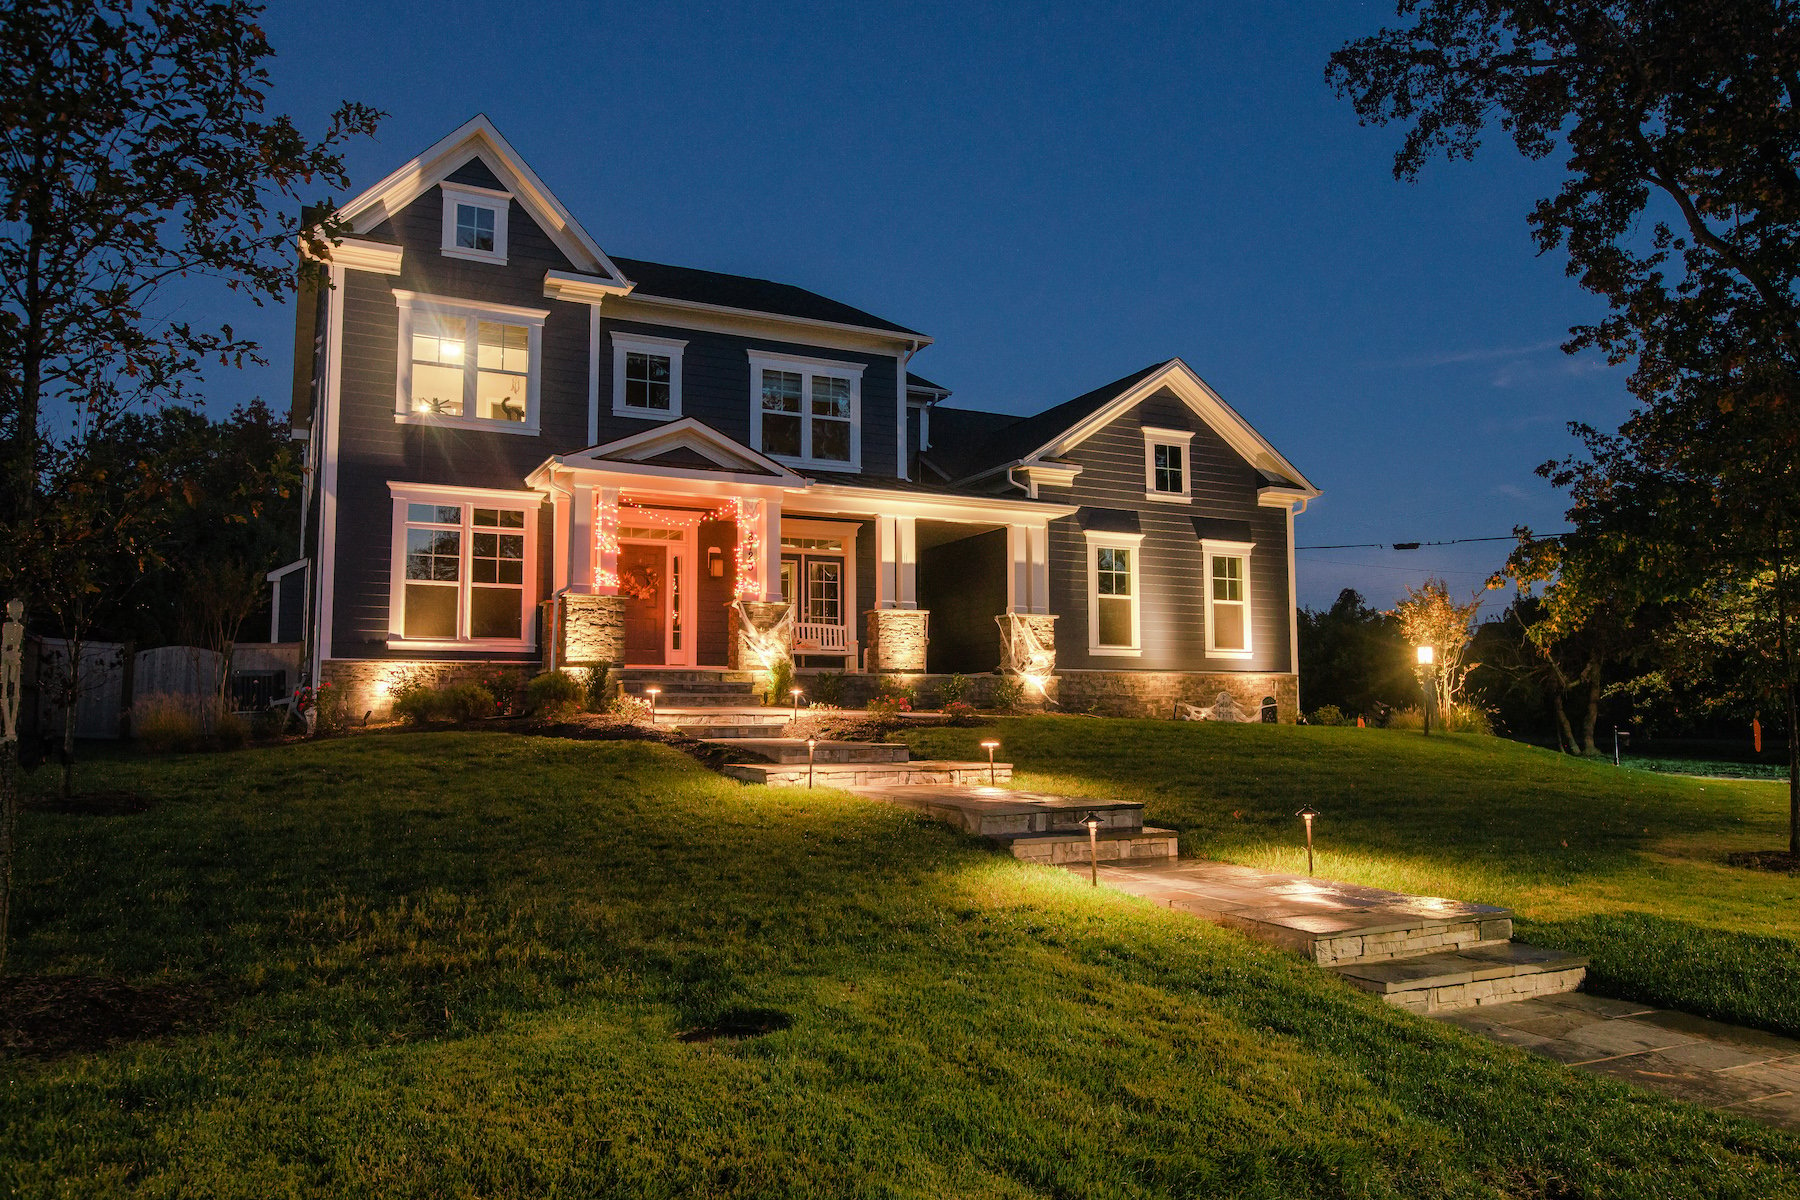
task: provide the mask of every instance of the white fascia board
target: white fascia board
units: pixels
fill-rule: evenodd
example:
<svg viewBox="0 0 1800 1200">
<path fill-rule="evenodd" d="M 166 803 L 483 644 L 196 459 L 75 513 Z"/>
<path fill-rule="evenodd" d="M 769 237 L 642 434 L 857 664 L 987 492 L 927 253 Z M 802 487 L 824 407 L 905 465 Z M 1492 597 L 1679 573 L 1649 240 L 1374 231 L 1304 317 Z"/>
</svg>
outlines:
<svg viewBox="0 0 1800 1200">
<path fill-rule="evenodd" d="M 1084 469 L 1081 465 L 1066 463 L 1054 463 L 1038 461 L 1023 461 L 1015 468 L 1026 472 L 1035 484 L 1064 487 L 1072 485 L 1075 479 Z"/>
<path fill-rule="evenodd" d="M 294 571 L 307 566 L 311 560 L 303 557 L 268 572 L 265 576 L 266 581 L 274 582 Z"/>
<path fill-rule="evenodd" d="M 1299 511 L 1303 512 L 1310 501 L 1322 494 L 1315 488 L 1300 488 L 1271 485 L 1258 488 L 1258 505 L 1264 507 L 1291 509 L 1296 505 L 1300 506 Z"/>
<path fill-rule="evenodd" d="M 627 282 L 621 272 L 483 113 L 477 115 L 341 207 L 338 215 L 359 233 L 379 225 L 475 156 L 482 157 L 551 238 L 578 267 L 614 278 L 621 286 Z"/>
<path fill-rule="evenodd" d="M 358 238 L 346 237 L 326 245 L 323 261 L 338 266 L 397 276 L 401 270 L 404 247 Z M 300 243 L 303 256 L 312 257 L 303 238 Z"/>
<path fill-rule="evenodd" d="M 1072 516 L 1078 509 L 1074 506 L 1033 501 L 1020 501 L 1003 498 L 943 497 L 907 491 L 816 483 L 806 492 L 807 502 L 830 501 L 836 503 L 833 511 L 942 520 L 961 523 L 1026 524 Z"/>
<path fill-rule="evenodd" d="M 1252 465 L 1295 480 L 1316 495 L 1318 490 L 1284 457 L 1182 360 L 1176 357 L 1093 414 L 1026 456 L 1021 461 L 1046 456 L 1056 457 L 1089 438 L 1120 415 L 1167 385 L 1242 457 Z"/>
<path fill-rule="evenodd" d="M 597 276 L 583 275 L 553 269 L 546 272 L 544 283 L 544 293 L 547 298 L 577 303 L 600 304 L 605 298 L 629 295 L 635 286 L 628 281 L 621 283 Z"/>
<path fill-rule="evenodd" d="M 733 333 L 760 333 L 775 340 L 825 345 L 814 337 L 794 338 L 793 331 L 825 332 L 863 339 L 860 344 L 855 342 L 833 347 L 854 350 L 867 348 L 885 354 L 892 354 L 896 346 L 922 348 L 934 340 L 923 335 L 765 312 L 650 295 L 634 288 L 629 295 L 627 307 L 614 307 L 616 317 L 660 324 Z M 664 309 L 691 316 L 672 318 L 650 313 L 635 315 L 629 310 L 638 306 L 653 310 Z M 705 318 L 716 318 L 717 324 L 704 323 Z"/>
</svg>

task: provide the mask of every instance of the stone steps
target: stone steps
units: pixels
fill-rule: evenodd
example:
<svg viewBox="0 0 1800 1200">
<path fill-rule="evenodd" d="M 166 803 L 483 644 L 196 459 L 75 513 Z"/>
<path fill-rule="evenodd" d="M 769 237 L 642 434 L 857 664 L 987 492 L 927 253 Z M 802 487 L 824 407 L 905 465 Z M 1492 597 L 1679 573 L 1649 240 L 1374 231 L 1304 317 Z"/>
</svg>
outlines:
<svg viewBox="0 0 1800 1200">
<path fill-rule="evenodd" d="M 909 809 L 971 835 L 982 837 L 1021 860 L 1053 865 L 1085 865 L 1093 861 L 1118 863 L 1171 859 L 1178 853 L 1178 837 L 1173 831 L 1143 826 L 1142 805 L 1134 802 L 1100 801 L 988 786 L 946 787 L 933 783 L 893 783 L 859 786 L 861 793 Z M 1100 823 L 1096 839 L 1091 846 L 1085 822 L 1091 815 Z M 1010 778 L 1010 767 L 1002 765 L 1001 778 Z M 985 782 L 985 764 L 979 773 Z"/>
<path fill-rule="evenodd" d="M 759 700 L 754 688 L 754 677 L 748 673 L 698 670 L 660 670 L 640 669 L 619 672 L 616 677 L 624 694 L 646 700 L 649 687 L 659 689 L 658 707 L 733 707 L 753 705 Z"/>
<path fill-rule="evenodd" d="M 922 760 L 909 762 L 886 762 L 816 763 L 811 769 L 812 785 L 818 787 L 861 788 L 885 785 L 913 785 L 962 786 L 988 783 L 990 765 L 986 762 L 970 762 Z M 730 764 L 720 768 L 725 775 L 748 783 L 807 787 L 810 770 L 805 762 L 760 764 Z M 1003 784 L 1011 779 L 1011 763 L 996 763 L 994 767 L 996 779 Z"/>
<path fill-rule="evenodd" d="M 901 744 L 831 741 L 820 741 L 815 744 L 812 757 L 816 764 L 836 763 L 906 763 L 910 758 L 908 746 Z M 805 764 L 808 760 L 808 749 L 803 739 L 739 736 L 709 739 L 762 756 L 777 764 Z"/>
<path fill-rule="evenodd" d="M 1583 956 L 1501 940 L 1460 949 L 1376 961 L 1339 963 L 1330 969 L 1355 987 L 1381 995 L 1387 1002 L 1424 1014 L 1501 1003 L 1578 990 L 1590 961 Z"/>
<path fill-rule="evenodd" d="M 1178 855 L 1178 834 L 1172 830 L 1140 825 L 1136 828 L 1102 830 L 1091 847 L 1086 833 L 999 835 L 989 838 L 1018 859 L 1050 866 L 1065 866 L 1078 870 L 1090 866 L 1090 855 L 1101 864 L 1171 860 Z"/>
</svg>

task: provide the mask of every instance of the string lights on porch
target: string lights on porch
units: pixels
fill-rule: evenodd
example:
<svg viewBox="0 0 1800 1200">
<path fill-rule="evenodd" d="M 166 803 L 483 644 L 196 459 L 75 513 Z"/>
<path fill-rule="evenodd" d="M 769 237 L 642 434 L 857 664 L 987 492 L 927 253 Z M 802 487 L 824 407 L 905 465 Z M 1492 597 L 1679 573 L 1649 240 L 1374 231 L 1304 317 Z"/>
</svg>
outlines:
<svg viewBox="0 0 1800 1200">
<path fill-rule="evenodd" d="M 701 521 L 729 521 L 737 526 L 735 562 L 734 598 L 739 601 L 760 599 L 760 501 L 738 497 L 729 498 L 715 508 L 698 513 L 693 510 L 669 511 L 622 498 L 615 504 L 607 504 L 597 496 L 594 541 L 595 563 L 616 562 L 622 509 L 629 509 L 632 527 L 683 528 Z M 619 581 L 617 573 L 597 566 L 594 575 L 595 589 L 617 588 Z"/>
<path fill-rule="evenodd" d="M 620 543 L 618 534 L 619 520 L 619 506 L 615 503 L 608 503 L 603 492 L 597 492 L 595 497 L 594 542 L 594 587 L 597 592 L 607 593 L 609 589 L 616 589 L 619 583 L 616 565 Z"/>
</svg>

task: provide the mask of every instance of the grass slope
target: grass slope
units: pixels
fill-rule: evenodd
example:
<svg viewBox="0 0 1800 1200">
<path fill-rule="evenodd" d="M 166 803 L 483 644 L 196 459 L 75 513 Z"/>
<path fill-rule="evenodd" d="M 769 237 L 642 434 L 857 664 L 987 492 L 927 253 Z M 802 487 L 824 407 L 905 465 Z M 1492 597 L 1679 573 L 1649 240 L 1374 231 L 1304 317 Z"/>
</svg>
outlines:
<svg viewBox="0 0 1800 1200">
<path fill-rule="evenodd" d="M 1301 823 L 1292 815 L 1305 803 L 1317 809 L 1318 874 L 1331 878 L 1513 907 L 1524 939 L 1593 956 L 1589 989 L 1800 1036 L 1800 878 L 1730 868 L 1727 851 L 1785 847 L 1787 799 L 1784 784 L 1682 778 L 1616 768 L 1494 738 L 1335 728 L 1036 718 L 1002 722 L 1000 730 L 930 730 L 912 736 L 924 752 L 965 756 L 983 736 L 1000 736 L 1022 786 L 1093 796 L 1142 799 L 1149 821 L 1181 830 L 1182 852 L 1291 871 L 1305 871 Z"/>
<path fill-rule="evenodd" d="M 897 811 L 834 792 L 739 787 L 660 746 L 462 734 L 387 736 L 94 769 L 93 783 L 153 792 L 160 804 L 135 816 L 27 815 L 16 968 L 206 983 L 220 996 L 210 1028 L 178 1037 L 49 1060 L 0 1059 L 0 1194 L 25 1196 L 276 1197 L 918 1196 L 1203 1197 L 1800 1196 L 1800 1140 L 1585 1076 L 1387 1008 L 1287 956 L 1053 871 L 1026 867 Z M 741 1006 L 788 1012 L 792 1027 L 751 1041 L 684 1044 L 675 1035 Z"/>
</svg>

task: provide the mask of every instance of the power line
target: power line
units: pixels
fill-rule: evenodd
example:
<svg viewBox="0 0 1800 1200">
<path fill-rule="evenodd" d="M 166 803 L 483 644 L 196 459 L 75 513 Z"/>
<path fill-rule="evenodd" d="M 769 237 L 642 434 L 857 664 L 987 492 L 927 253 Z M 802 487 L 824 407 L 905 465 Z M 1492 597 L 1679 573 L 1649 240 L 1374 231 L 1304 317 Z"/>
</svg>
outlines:
<svg viewBox="0 0 1800 1200">
<path fill-rule="evenodd" d="M 1422 548 L 1486 542 L 1517 541 L 1516 534 L 1507 536 L 1458 538 L 1438 541 L 1422 541 L 1387 543 L 1369 543 L 1296 546 L 1294 550 L 1329 550 L 1357 548 L 1391 549 L 1397 551 L 1410 551 Z M 1538 540 L 1554 540 L 1566 534 L 1537 535 Z"/>
</svg>

